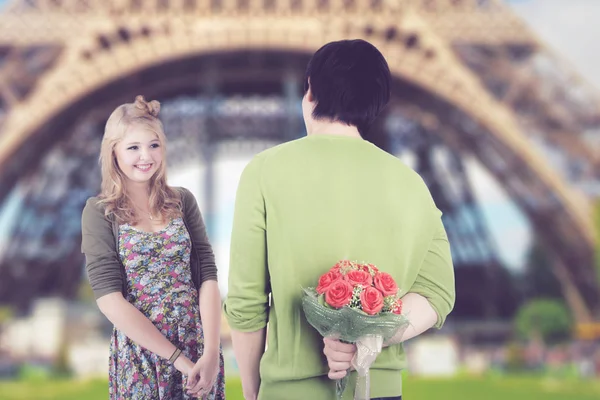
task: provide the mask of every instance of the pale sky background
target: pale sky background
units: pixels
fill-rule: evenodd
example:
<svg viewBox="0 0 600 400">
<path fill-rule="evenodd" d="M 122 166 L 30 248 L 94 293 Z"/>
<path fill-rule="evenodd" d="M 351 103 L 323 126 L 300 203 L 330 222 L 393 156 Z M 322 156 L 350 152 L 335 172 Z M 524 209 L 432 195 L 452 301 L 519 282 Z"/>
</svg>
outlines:
<svg viewBox="0 0 600 400">
<path fill-rule="evenodd" d="M 516 13 L 523 18 L 543 42 L 564 59 L 582 76 L 597 89 L 600 89 L 600 52 L 598 52 L 598 41 L 600 37 L 600 26 L 597 21 L 600 16 L 600 0 L 509 0 L 508 2 Z"/>
<path fill-rule="evenodd" d="M 562 57 L 589 82 L 600 89 L 600 55 L 597 51 L 597 42 L 600 37 L 600 26 L 595 24 L 592 18 L 600 16 L 600 0 L 508 0 L 517 14 L 521 16 L 543 41 Z M 485 216 L 489 222 L 494 238 L 500 249 L 500 255 L 510 268 L 519 269 L 522 265 L 531 240 L 531 234 L 527 221 L 505 196 L 502 190 L 483 168 L 474 160 L 466 159 L 470 176 L 475 184 L 476 196 L 481 202 Z M 211 229 L 211 237 L 220 269 L 221 289 L 225 292 L 229 255 L 229 237 L 231 229 L 233 203 L 238 180 L 242 170 L 251 155 L 246 158 L 225 158 L 219 161 L 215 168 L 218 185 L 215 201 L 216 210 L 211 219 L 216 222 Z M 174 171 L 170 175 L 170 184 L 186 186 L 195 193 L 202 210 L 203 200 L 201 195 L 203 167 L 195 167 L 184 171 Z M 19 200 L 15 196 L 12 201 L 7 201 L 0 213 L 0 254 L 7 243 L 7 232 L 19 207 Z M 0 7 L 7 1 L 0 0 Z"/>
</svg>

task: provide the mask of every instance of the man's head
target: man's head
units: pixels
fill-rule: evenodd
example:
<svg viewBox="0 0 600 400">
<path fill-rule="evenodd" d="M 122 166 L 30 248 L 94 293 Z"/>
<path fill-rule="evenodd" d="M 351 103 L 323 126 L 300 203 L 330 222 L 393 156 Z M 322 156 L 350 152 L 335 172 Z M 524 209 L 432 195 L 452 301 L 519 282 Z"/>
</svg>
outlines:
<svg viewBox="0 0 600 400">
<path fill-rule="evenodd" d="M 363 40 L 346 40 L 328 43 L 322 47 L 314 54 L 307 67 L 304 84 L 303 115 L 308 128 L 313 120 L 339 122 L 358 127 L 360 134 L 364 137 L 375 119 L 388 102 L 390 97 L 391 75 L 386 61 L 382 54 L 371 44 Z"/>
</svg>

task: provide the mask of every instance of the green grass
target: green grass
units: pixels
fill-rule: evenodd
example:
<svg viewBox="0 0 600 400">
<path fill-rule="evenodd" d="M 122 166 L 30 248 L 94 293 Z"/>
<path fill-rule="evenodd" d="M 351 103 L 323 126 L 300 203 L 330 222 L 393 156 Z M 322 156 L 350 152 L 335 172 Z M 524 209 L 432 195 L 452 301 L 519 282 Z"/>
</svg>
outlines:
<svg viewBox="0 0 600 400">
<path fill-rule="evenodd" d="M 407 378 L 404 383 L 404 397 L 408 400 L 427 400 L 434 399 L 457 400 L 560 400 L 600 400 L 600 381 L 556 380 L 548 378 L 524 377 L 512 377 L 488 377 L 484 378 L 470 377 L 464 377 L 448 379 L 428 379 L 412 377 Z M 71 381 L 67 380 L 51 381 L 33 381 L 24 382 L 0 382 L 0 400 L 47 400 L 51 399 L 56 400 L 107 400 L 107 381 L 98 380 L 94 381 Z M 228 400 L 243 400 L 239 379 L 229 378 L 226 390 Z"/>
<path fill-rule="evenodd" d="M 0 381 L 0 400 L 108 400 L 108 384 L 106 380 L 81 381 L 67 380 L 30 380 L 28 381 Z M 226 395 L 228 400 L 243 400 L 241 385 L 238 379 L 231 378 L 226 384 Z"/>
<path fill-rule="evenodd" d="M 92 400 L 99 399 L 105 400 L 108 398 L 107 391 L 107 382 L 103 380 L 95 381 L 78 381 L 64 380 L 56 381 L 31 380 L 27 381 L 18 381 L 0 382 L 0 399 L 5 400 L 29 400 L 38 399 L 42 400 L 53 399 L 71 400 L 80 399 Z"/>
<path fill-rule="evenodd" d="M 578 380 L 524 377 L 490 377 L 484 378 L 468 377 L 454 378 L 445 380 L 441 379 L 427 379 L 411 377 L 403 381 L 403 396 L 409 400 L 424 400 L 435 399 L 458 400 L 550 400 L 600 400 L 600 381 L 587 382 Z"/>
</svg>

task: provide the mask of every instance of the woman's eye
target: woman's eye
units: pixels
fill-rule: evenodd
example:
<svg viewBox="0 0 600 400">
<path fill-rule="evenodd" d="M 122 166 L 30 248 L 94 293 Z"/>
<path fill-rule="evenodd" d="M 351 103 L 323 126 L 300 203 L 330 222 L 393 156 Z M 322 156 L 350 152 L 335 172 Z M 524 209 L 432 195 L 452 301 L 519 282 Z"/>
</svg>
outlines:
<svg viewBox="0 0 600 400">
<path fill-rule="evenodd" d="M 138 146 L 131 146 L 126 149 L 128 150 L 137 150 L 138 148 Z"/>
<path fill-rule="evenodd" d="M 160 144 L 156 143 L 155 143 L 151 145 L 151 148 L 159 148 L 160 146 Z"/>
</svg>

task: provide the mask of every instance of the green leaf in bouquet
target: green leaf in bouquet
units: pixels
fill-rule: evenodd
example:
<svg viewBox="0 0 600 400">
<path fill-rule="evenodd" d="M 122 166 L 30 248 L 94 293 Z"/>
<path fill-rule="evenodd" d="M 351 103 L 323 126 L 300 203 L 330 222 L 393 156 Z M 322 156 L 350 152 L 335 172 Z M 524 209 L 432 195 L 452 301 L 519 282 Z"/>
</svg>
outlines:
<svg viewBox="0 0 600 400">
<path fill-rule="evenodd" d="M 325 295 L 323 294 L 321 294 L 317 296 L 318 302 L 321 306 L 326 307 L 332 309 L 334 308 L 332 307 L 328 304 L 327 303 L 325 299 Z"/>
</svg>

